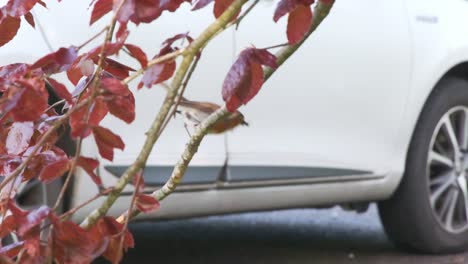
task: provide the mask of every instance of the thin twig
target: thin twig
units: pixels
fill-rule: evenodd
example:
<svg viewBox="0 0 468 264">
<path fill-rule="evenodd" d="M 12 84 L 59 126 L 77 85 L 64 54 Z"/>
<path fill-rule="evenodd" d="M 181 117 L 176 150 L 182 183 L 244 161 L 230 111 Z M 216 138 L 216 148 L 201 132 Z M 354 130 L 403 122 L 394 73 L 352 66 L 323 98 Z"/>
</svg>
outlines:
<svg viewBox="0 0 468 264">
<path fill-rule="evenodd" d="M 289 43 L 284 43 L 276 45 L 275 45 L 262 48 L 263 49 L 268 49 L 266 50 L 271 49 L 277 48 L 284 47 L 285 47 L 289 45 Z"/>
<path fill-rule="evenodd" d="M 148 62 L 147 66 L 143 68 L 141 68 L 128 77 L 122 81 L 122 83 L 127 84 L 129 83 L 142 74 L 149 68 L 159 63 L 165 62 L 166 61 L 171 60 L 181 55 L 183 55 L 186 50 L 185 49 L 181 49 L 175 51 L 153 59 L 152 60 Z"/>
<path fill-rule="evenodd" d="M 246 10 L 241 16 L 237 18 L 234 24 L 235 24 L 235 29 L 236 31 L 239 27 L 240 23 L 253 9 L 259 2 L 261 0 L 255 0 Z"/>
<path fill-rule="evenodd" d="M 81 204 L 60 215 L 60 217 L 62 220 L 66 220 L 67 219 L 72 215 L 82 208 L 86 206 L 99 198 L 107 194 L 106 192 L 99 192 L 97 194 Z"/>
<path fill-rule="evenodd" d="M 177 98 L 175 103 L 172 108 L 171 112 L 166 119 L 159 132 L 159 136 L 161 135 L 172 118 L 176 115 L 177 111 L 177 109 L 182 99 L 187 86 L 189 81 L 190 80 L 193 73 L 197 66 L 201 56 L 197 56 L 194 61 L 190 68 L 188 73 L 183 83 L 182 84 L 181 90 Z"/>
<path fill-rule="evenodd" d="M 100 31 L 92 37 L 86 41 L 82 44 L 77 47 L 78 50 L 82 49 L 85 46 L 94 40 L 102 34 L 107 31 L 109 27 L 107 26 L 105 27 Z"/>
<path fill-rule="evenodd" d="M 167 117 L 177 95 L 180 87 L 195 56 L 217 32 L 232 20 L 232 18 L 248 0 L 235 0 L 218 19 L 205 29 L 205 31 L 188 46 L 183 54 L 184 58 L 172 80 L 171 88 L 167 94 L 162 106 L 146 135 L 146 139 L 141 150 L 133 164 L 127 168 L 115 186 L 113 191 L 108 195 L 106 200 L 81 223 L 82 228 L 91 228 L 101 217 L 105 215 L 118 198 L 123 190 L 133 178 L 135 174 L 145 166 L 154 145 L 159 137 L 158 135 L 161 127 Z"/>
<path fill-rule="evenodd" d="M 174 169 L 169 179 L 164 186 L 152 193 L 154 194 L 151 195 L 159 201 L 161 201 L 174 191 L 183 178 L 186 170 L 191 160 L 197 151 L 201 142 L 211 126 L 223 118 L 228 113 L 225 105 L 214 112 L 209 116 L 200 124 L 192 135 L 184 151 Z M 334 3 L 333 1 L 328 3 L 320 2 L 316 5 L 314 14 L 316 14 L 314 18 L 312 26 L 306 37 L 307 38 L 321 23 L 328 14 Z M 278 66 L 280 66 L 306 41 L 304 40 L 298 44 L 282 48 L 278 54 Z M 269 68 L 265 68 L 263 72 L 265 81 L 271 77 L 274 71 Z M 129 216 L 130 219 L 135 217 L 141 212 L 135 209 Z M 125 213 L 117 219 L 121 221 L 125 217 Z"/>
<path fill-rule="evenodd" d="M 93 83 L 91 87 L 93 90 L 93 95 L 96 96 L 98 92 L 97 89 L 97 85 L 100 79 L 100 76 L 103 69 L 102 64 L 103 66 L 104 61 L 107 43 L 111 42 L 113 34 L 117 20 L 117 15 L 122 7 L 126 0 L 122 0 L 119 5 L 114 15 L 111 20 L 110 24 L 90 40 L 90 41 L 96 38 L 106 31 L 106 36 L 102 45 L 98 62 L 97 67 L 95 71 Z M 61 201 L 70 182 L 77 164 L 77 159 L 80 154 L 81 150 L 81 146 L 82 138 L 79 138 L 76 144 L 75 160 L 73 158 L 72 164 L 62 188 L 54 206 L 54 210 L 56 210 L 60 204 Z M 89 117 L 89 107 L 88 109 L 86 119 L 90 118 Z M 84 45 L 88 43 L 89 42 L 85 42 Z"/>
<path fill-rule="evenodd" d="M 186 49 L 182 48 L 182 49 L 174 51 L 174 52 L 152 59 L 154 60 L 149 61 L 147 66 L 138 70 L 128 77 L 122 81 L 125 85 L 129 83 L 142 74 L 149 68 L 159 63 L 165 62 L 165 61 L 173 59 L 181 55 L 184 55 L 187 51 Z M 255 6 L 259 1 L 260 0 L 255 0 L 255 1 L 240 17 L 233 21 L 220 28 L 210 39 L 210 40 L 224 30 L 234 25 L 236 25 L 236 30 L 242 20 Z M 200 48 L 203 49 L 205 45 L 204 45 Z M 208 41 L 204 44 L 206 44 L 210 41 Z"/>
<path fill-rule="evenodd" d="M 45 113 L 52 109 L 53 108 L 54 108 L 59 105 L 66 102 L 66 101 L 67 100 L 64 99 L 60 100 L 49 106 L 44 112 Z"/>
<path fill-rule="evenodd" d="M 33 149 L 29 155 L 11 174 L 4 178 L 4 179 L 0 184 L 0 191 L 11 181 L 24 170 L 29 163 L 35 156 L 40 149 L 44 144 L 50 137 L 69 117 L 72 113 L 84 106 L 90 103 L 93 99 L 93 96 L 87 98 L 72 108 L 65 114 L 61 118 L 57 119 L 54 123 L 42 136 Z"/>
<path fill-rule="evenodd" d="M 62 200 L 69 185 L 74 174 L 74 172 L 76 168 L 78 158 L 81 152 L 82 138 L 78 138 L 76 145 L 75 155 L 65 181 L 62 187 L 53 209 L 53 212 L 57 210 Z"/>
<path fill-rule="evenodd" d="M 12 182 L 10 187 L 8 191 L 7 197 L 7 201 L 10 201 L 12 192 L 13 192 L 14 186 L 17 181 L 17 179 L 19 176 L 19 174 L 15 176 L 13 182 Z M 5 219 L 6 217 L 7 210 L 7 206 L 3 206 L 5 207 L 2 207 L 2 219 Z M 3 226 L 5 221 L 2 221 L 0 225 L 0 230 L 3 230 Z"/>
<path fill-rule="evenodd" d="M 139 192 L 139 189 L 142 177 L 143 177 L 142 174 L 137 174 L 136 179 L 135 185 L 135 189 L 133 194 L 131 202 L 127 211 L 128 213 L 133 211 L 133 209 L 135 205 L 137 197 L 137 193 Z M 124 225 L 122 229 L 122 234 L 120 239 L 118 248 L 119 250 L 119 254 L 122 254 L 123 249 L 123 245 L 125 237 L 125 231 L 127 230 L 129 221 L 129 220 L 128 216 L 124 221 Z"/>
<path fill-rule="evenodd" d="M 100 192 L 98 193 L 81 204 L 71 209 L 64 213 L 59 216 L 60 220 L 64 221 L 66 220 L 72 215 L 81 209 L 86 206 L 103 196 L 107 194 L 106 192 Z M 45 230 L 50 227 L 53 227 L 51 222 L 48 222 L 48 223 L 42 226 L 41 226 L 40 230 L 41 232 Z"/>
</svg>

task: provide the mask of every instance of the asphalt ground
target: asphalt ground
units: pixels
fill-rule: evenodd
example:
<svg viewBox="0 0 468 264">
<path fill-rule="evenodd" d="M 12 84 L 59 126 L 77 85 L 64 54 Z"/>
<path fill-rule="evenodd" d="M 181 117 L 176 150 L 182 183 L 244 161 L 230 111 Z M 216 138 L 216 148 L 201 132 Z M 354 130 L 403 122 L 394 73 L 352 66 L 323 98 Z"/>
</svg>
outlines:
<svg viewBox="0 0 468 264">
<path fill-rule="evenodd" d="M 141 264 L 166 263 L 204 263 L 267 264 L 351 263 L 370 263 L 375 264 L 384 263 L 439 264 L 452 263 L 457 264 L 468 263 L 468 253 L 456 255 L 434 256 L 409 254 L 396 249 L 387 238 L 380 223 L 376 207 L 372 206 L 365 214 L 357 214 L 353 212 L 346 212 L 337 207 L 330 209 L 300 209 L 268 212 L 248 213 L 168 221 L 133 223 L 130 227 L 135 239 L 136 247 L 127 253 L 123 263 Z"/>
</svg>

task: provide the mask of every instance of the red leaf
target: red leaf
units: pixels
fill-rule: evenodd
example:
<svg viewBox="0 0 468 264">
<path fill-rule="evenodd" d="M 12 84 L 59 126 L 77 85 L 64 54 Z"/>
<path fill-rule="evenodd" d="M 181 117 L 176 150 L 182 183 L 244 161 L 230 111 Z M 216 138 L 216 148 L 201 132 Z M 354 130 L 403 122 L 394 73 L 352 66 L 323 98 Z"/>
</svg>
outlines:
<svg viewBox="0 0 468 264">
<path fill-rule="evenodd" d="M 1 224 L 0 235 L 0 239 L 1 239 L 15 231 L 17 226 L 16 221 L 13 215 L 9 215 L 3 220 Z"/>
<path fill-rule="evenodd" d="M 127 123 L 131 123 L 134 121 L 135 117 L 135 99 L 132 93 L 127 94 L 129 95 L 123 96 L 116 96 L 111 100 L 107 102 L 107 106 L 111 114 Z"/>
<path fill-rule="evenodd" d="M 91 106 L 89 110 L 88 125 L 93 126 L 97 126 L 104 118 L 107 115 L 108 111 L 106 104 L 102 98 L 100 97 L 99 96 Z"/>
<path fill-rule="evenodd" d="M 95 159 L 90 158 L 81 156 L 77 158 L 77 166 L 78 166 L 84 169 L 91 178 L 98 186 L 102 186 L 102 181 L 100 177 L 94 173 L 94 170 L 99 166 L 99 162 Z"/>
<path fill-rule="evenodd" d="M 158 18 L 161 14 L 163 10 L 160 7 L 160 0 L 135 0 L 135 7 L 134 14 L 131 18 L 131 21 L 135 23 L 135 24 L 144 23 L 149 23 L 153 21 Z"/>
<path fill-rule="evenodd" d="M 0 248 L 0 257 L 3 256 L 5 256 L 9 258 L 13 258 L 17 256 L 21 251 L 23 249 L 24 241 L 20 241 L 16 242 Z M 0 260 L 2 260 L 1 257 Z"/>
<path fill-rule="evenodd" d="M 63 175 L 70 169 L 70 161 L 67 159 L 60 159 L 62 160 L 57 160 L 57 161 L 48 165 L 43 168 L 39 175 L 40 180 L 46 183 L 50 182 Z"/>
<path fill-rule="evenodd" d="M 105 258 L 113 263 L 120 263 L 123 254 L 122 250 L 126 251 L 130 248 L 134 248 L 134 240 L 132 234 L 127 230 L 129 229 L 124 230 L 124 225 L 117 222 L 114 218 L 108 217 L 103 217 L 98 224 L 99 229 L 103 235 L 111 237 L 108 245 L 103 255 Z M 123 250 L 120 246 L 121 236 L 124 235 L 123 246 Z"/>
<path fill-rule="evenodd" d="M 34 236 L 29 238 L 25 240 L 24 247 L 25 251 L 23 253 L 17 261 L 20 263 L 37 264 L 41 263 L 45 263 L 47 258 L 50 254 L 50 248 L 45 245 L 41 243 L 40 238 L 39 231 L 37 231 Z"/>
<path fill-rule="evenodd" d="M 131 71 L 135 71 L 134 69 L 109 58 L 105 58 L 103 67 L 105 71 L 120 79 L 123 79 L 129 76 L 129 72 Z"/>
<path fill-rule="evenodd" d="M 188 31 L 187 33 L 177 34 L 176 35 L 172 37 L 167 39 L 163 42 L 163 46 L 165 46 L 161 51 L 159 55 L 160 56 L 173 51 L 171 50 L 173 49 L 165 51 L 167 50 L 164 50 L 170 48 L 170 46 L 172 46 L 174 42 L 178 40 L 185 39 L 190 43 L 193 41 L 193 38 L 188 35 Z"/>
<path fill-rule="evenodd" d="M 119 26 L 119 28 L 116 33 L 116 38 L 118 39 L 122 39 L 122 36 L 124 36 L 128 34 L 129 33 L 127 24 L 126 23 L 124 24 L 120 23 Z"/>
<path fill-rule="evenodd" d="M 125 41 L 129 34 L 129 33 L 128 29 L 123 32 L 119 32 L 119 37 L 116 42 L 112 43 L 107 43 L 105 46 L 104 51 L 104 55 L 106 56 L 110 56 L 115 54 L 118 53 L 123 46 Z M 90 59 L 94 61 L 97 64 L 100 55 L 102 51 L 102 45 L 101 45 L 97 47 L 88 52 L 84 57 L 84 59 Z"/>
<path fill-rule="evenodd" d="M 125 44 L 125 46 L 128 50 L 130 55 L 137 60 L 140 64 L 142 68 L 145 68 L 147 66 L 148 62 L 147 56 L 146 55 L 144 51 L 139 47 L 135 45 L 129 44 Z"/>
<path fill-rule="evenodd" d="M 161 83 L 171 78 L 174 73 L 176 68 L 176 64 L 175 61 L 169 61 L 171 62 L 157 64 L 147 69 L 144 74 L 142 78 L 142 83 L 149 88 L 153 85 L 156 84 Z"/>
<path fill-rule="evenodd" d="M 144 192 L 145 186 L 144 178 L 143 174 L 143 170 L 141 170 L 134 176 L 132 184 L 134 185 L 135 191 L 135 192 L 139 193 Z"/>
<path fill-rule="evenodd" d="M 205 7 L 206 6 L 212 2 L 214 1 L 212 0 L 198 0 L 194 5 L 192 9 L 193 11 L 198 10 Z"/>
<path fill-rule="evenodd" d="M 34 63 L 31 67 L 33 69 L 37 68 L 41 68 L 47 74 L 52 74 L 57 73 L 68 70 L 72 65 L 77 58 L 78 54 L 78 49 L 72 46 L 68 48 L 61 48 L 55 52 L 47 55 L 43 57 Z"/>
<path fill-rule="evenodd" d="M 257 63 L 268 66 L 272 68 L 276 68 L 278 67 L 277 63 L 277 59 L 276 56 L 269 52 L 268 50 L 264 49 L 255 49 L 254 52 L 253 56 L 253 60 Z"/>
<path fill-rule="evenodd" d="M 21 22 L 20 18 L 8 16 L 4 17 L 3 18 L 0 12 L 0 47 L 4 45 L 13 39 L 16 35 L 20 27 Z"/>
<path fill-rule="evenodd" d="M 116 219 L 110 216 L 104 216 L 98 221 L 97 226 L 100 232 L 103 236 L 113 236 L 117 235 L 121 232 L 123 228 L 123 224 L 116 221 Z"/>
<path fill-rule="evenodd" d="M 6 6 L 5 5 L 5 10 L 8 15 L 15 17 L 20 17 L 28 13 L 35 5 L 35 4 L 39 2 L 39 0 L 9 0 Z"/>
<path fill-rule="evenodd" d="M 28 213 L 24 219 L 17 219 L 18 230 L 18 234 L 21 236 L 27 235 L 25 234 L 30 231 L 34 228 L 40 226 L 44 219 L 48 218 L 48 217 L 51 211 L 50 207 L 44 206 L 39 207 L 39 208 L 29 212 Z"/>
<path fill-rule="evenodd" d="M 69 68 L 67 71 L 67 76 L 71 83 L 72 83 L 75 85 L 77 85 L 80 80 L 84 75 L 81 68 L 81 64 L 88 59 L 84 58 L 84 55 L 80 55 L 75 61 Z"/>
<path fill-rule="evenodd" d="M 14 120 L 19 122 L 28 121 L 33 121 L 41 117 L 41 116 L 48 106 L 48 94 L 43 80 L 39 78 L 31 78 L 33 79 L 21 80 L 17 80 L 15 83 L 16 87 L 14 89 L 10 89 L 2 96 L 6 100 L 1 107 L 4 112 L 10 112 Z"/>
<path fill-rule="evenodd" d="M 191 3 L 191 0 L 172 0 L 170 1 L 160 1 L 160 8 L 164 11 L 168 11 L 173 12 L 177 10 L 183 2 L 187 2 Z"/>
<path fill-rule="evenodd" d="M 139 210 L 143 212 L 148 213 L 159 209 L 160 208 L 160 204 L 158 200 L 152 196 L 144 194 L 137 194 L 136 201 L 136 205 L 138 209 Z"/>
<path fill-rule="evenodd" d="M 298 5 L 302 3 L 298 0 L 280 0 L 275 10 L 274 16 L 273 18 L 274 22 L 276 22 L 282 17 L 287 14 L 288 14 L 294 10 L 297 6 Z"/>
<path fill-rule="evenodd" d="M 31 12 L 29 12 L 24 15 L 24 16 L 27 22 L 34 28 L 35 28 L 35 21 L 33 16 Z"/>
<path fill-rule="evenodd" d="M 90 107 L 85 106 L 75 111 L 71 114 L 69 122 L 70 124 L 72 137 L 76 138 L 79 137 L 84 138 L 90 135 L 91 131 L 91 127 L 100 125 L 99 124 L 107 114 L 108 110 L 107 106 L 102 97 L 97 97 Z"/>
<path fill-rule="evenodd" d="M 90 25 L 91 25 L 98 20 L 111 11 L 112 11 L 113 5 L 113 0 L 97 0 L 93 8 L 90 20 Z"/>
<path fill-rule="evenodd" d="M 39 172 L 41 172 L 43 169 L 45 167 L 60 160 L 68 159 L 64 151 L 57 147 L 54 146 L 49 149 L 42 152 L 33 157 L 23 174 L 23 179 L 28 180 L 37 177 Z M 28 153 L 32 148 L 32 147 L 25 152 Z M 51 142 L 47 144 L 52 144 Z"/>
<path fill-rule="evenodd" d="M 22 153 L 29 147 L 30 141 L 34 133 L 34 126 L 33 122 L 15 122 L 10 128 L 8 132 L 8 136 L 6 138 L 5 146 L 8 154 L 18 155 Z"/>
<path fill-rule="evenodd" d="M 13 83 L 18 79 L 24 77 L 25 74 L 29 72 L 29 65 L 22 63 L 14 63 L 16 64 L 5 65 L 7 66 L 0 67 L 0 91 L 3 92 L 6 90 L 4 86 L 9 85 L 7 84 Z"/>
<path fill-rule="evenodd" d="M 295 10 L 290 13 L 288 18 L 287 33 L 288 40 L 290 45 L 296 44 L 302 40 L 306 34 L 310 30 L 312 23 L 312 11 L 310 6 L 298 5 Z"/>
<path fill-rule="evenodd" d="M 276 23 L 283 15 L 289 14 L 288 20 L 287 33 L 289 44 L 295 44 L 302 40 L 306 33 L 310 29 L 312 22 L 312 11 L 310 6 L 316 1 L 313 0 L 281 0 L 278 4 L 273 19 Z"/>
<path fill-rule="evenodd" d="M 215 2 L 214 9 L 213 11 L 216 18 L 219 18 L 227 9 L 234 1 L 235 0 L 214 0 Z M 235 20 L 238 16 L 240 12 L 240 10 L 233 16 L 232 20 Z"/>
<path fill-rule="evenodd" d="M 250 48 L 243 51 L 238 58 L 229 71 L 224 81 L 223 86 L 222 95 L 227 107 L 228 111 L 233 112 L 243 104 L 247 103 L 256 95 L 263 84 L 263 71 L 261 65 L 276 66 L 276 59 L 274 55 L 263 49 Z"/>
<path fill-rule="evenodd" d="M 123 24 L 126 24 L 134 14 L 135 12 L 135 0 L 126 0 L 121 7 L 116 17 L 119 22 Z M 114 12 L 116 12 L 122 2 L 121 0 L 113 0 L 113 8 Z"/>
<path fill-rule="evenodd" d="M 84 138 L 90 135 L 91 131 L 86 121 L 89 109 L 87 108 L 89 107 L 83 107 L 75 111 L 70 115 L 69 122 L 71 130 L 71 135 L 74 139 L 79 137 Z"/>
<path fill-rule="evenodd" d="M 18 235 L 22 237 L 24 236 L 35 227 L 40 226 L 43 220 L 49 217 L 51 210 L 48 206 L 42 206 L 34 210 L 28 212 L 23 210 L 16 206 L 13 202 L 9 202 L 8 207 L 14 218 L 16 222 L 17 229 Z"/>
<path fill-rule="evenodd" d="M 50 83 L 51 87 L 58 97 L 64 99 L 70 104 L 74 103 L 73 102 L 73 100 L 72 96 L 65 86 L 54 79 L 50 78 L 47 78 L 47 81 Z"/>
<path fill-rule="evenodd" d="M 104 89 L 113 94 L 118 95 L 123 95 L 123 96 L 127 95 L 131 93 L 127 85 L 122 83 L 123 82 L 115 78 L 103 78 L 101 81 L 101 85 Z"/>
<path fill-rule="evenodd" d="M 247 58 L 241 54 L 239 57 L 231 67 L 224 81 L 223 85 L 222 96 L 224 101 L 228 100 L 232 95 L 234 95 L 237 90 L 239 85 L 243 83 L 249 77 L 250 71 L 250 64 Z"/>
<path fill-rule="evenodd" d="M 161 15 L 163 11 L 170 11 L 172 12 L 179 8 L 180 5 L 184 2 L 191 2 L 191 0 L 166 0 L 162 1 L 158 0 L 127 0 L 120 9 L 119 13 L 117 15 L 117 19 L 120 23 L 125 24 L 130 20 L 136 24 L 143 23 L 149 23 L 155 20 Z M 118 9 L 121 2 L 120 0 L 114 0 L 113 9 L 115 11 Z"/>
<path fill-rule="evenodd" d="M 78 225 L 70 221 L 60 221 L 56 216 L 52 215 L 52 222 L 54 226 L 53 231 L 53 251 L 58 263 L 92 263 L 92 261 L 103 253 L 107 245 L 106 237 L 103 237 L 97 228 L 93 228 L 89 230 L 85 230 Z"/>
<path fill-rule="evenodd" d="M 116 148 L 123 150 L 125 145 L 121 138 L 108 129 L 103 127 L 93 127 L 93 133 L 99 152 L 102 157 L 107 159 L 111 161 L 113 160 L 113 149 Z"/>
</svg>

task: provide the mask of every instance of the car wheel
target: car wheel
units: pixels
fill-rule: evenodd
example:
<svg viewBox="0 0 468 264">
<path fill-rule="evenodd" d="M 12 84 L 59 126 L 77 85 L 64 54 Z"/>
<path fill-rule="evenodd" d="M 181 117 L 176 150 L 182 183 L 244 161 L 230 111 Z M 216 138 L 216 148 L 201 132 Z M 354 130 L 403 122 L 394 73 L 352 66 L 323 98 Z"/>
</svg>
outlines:
<svg viewBox="0 0 468 264">
<path fill-rule="evenodd" d="M 468 153 L 468 81 L 456 78 L 447 78 L 440 81 L 425 105 L 415 128 L 408 152 L 404 176 L 394 195 L 388 200 L 379 203 L 379 213 L 387 235 L 397 246 L 404 249 L 426 253 L 456 253 L 468 249 L 468 192 L 467 187 Z"/>
</svg>

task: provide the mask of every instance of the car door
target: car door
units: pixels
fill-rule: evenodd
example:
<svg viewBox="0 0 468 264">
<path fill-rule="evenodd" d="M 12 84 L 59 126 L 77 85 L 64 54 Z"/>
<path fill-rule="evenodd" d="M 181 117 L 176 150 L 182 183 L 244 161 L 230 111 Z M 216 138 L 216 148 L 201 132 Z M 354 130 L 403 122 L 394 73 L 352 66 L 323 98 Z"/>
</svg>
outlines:
<svg viewBox="0 0 468 264">
<path fill-rule="evenodd" d="M 103 127 L 108 127 L 121 136 L 126 145 L 124 152 L 116 151 L 113 163 L 101 159 L 101 163 L 105 170 L 100 170 L 104 180 L 119 177 L 128 165 L 132 163 L 139 152 L 145 139 L 145 134 L 158 111 L 165 96 L 165 90 L 160 87 L 155 86 L 150 89 L 146 88 L 137 91 L 136 86 L 134 82 L 131 87 L 136 99 L 136 119 L 131 126 L 111 117 L 106 118 L 103 123 Z M 88 7 L 89 1 L 63 1 L 59 3 L 55 2 L 48 3 L 48 10 L 39 10 L 38 14 L 46 35 L 55 48 L 72 45 L 79 45 L 102 29 L 111 20 L 108 14 L 89 29 L 88 24 L 91 11 Z M 128 39 L 128 43 L 136 44 L 142 47 L 150 58 L 158 53 L 164 40 L 176 34 L 190 32 L 191 36 L 195 37 L 215 19 L 208 8 L 201 10 L 196 13 L 190 11 L 190 5 L 185 4 L 175 13 L 165 13 L 156 21 L 150 25 L 142 24 L 135 28 L 131 25 L 131 32 Z M 210 43 L 203 55 L 187 89 L 186 97 L 191 99 L 216 102 L 220 101 L 220 89 L 224 75 L 228 70 L 232 61 L 233 47 L 233 32 L 226 32 Z M 145 170 L 145 179 L 147 186 L 160 185 L 166 181 L 172 171 L 173 166 L 179 158 L 189 137 L 183 125 L 182 118 L 176 118 L 170 123 L 153 150 L 148 162 L 148 166 Z M 209 184 L 214 183 L 221 171 L 226 159 L 225 138 L 221 136 L 211 136 L 206 138 L 200 148 L 189 169 L 183 182 L 187 184 Z M 98 157 L 93 140 L 87 140 L 84 144 L 83 151 L 84 155 Z M 117 60 L 138 69 L 138 63 L 122 54 Z M 94 41 L 86 49 L 92 48 L 103 42 L 101 37 L 98 41 Z M 113 177 L 107 177 L 109 171 Z"/>
<path fill-rule="evenodd" d="M 382 0 L 363 0 L 359 1 L 337 1 L 329 16 L 298 52 L 290 58 L 264 86 L 255 99 L 241 109 L 251 127 L 237 129 L 228 135 L 229 174 L 227 179 L 231 182 L 276 180 L 319 179 L 326 178 L 342 180 L 347 177 L 383 175 L 389 171 L 393 158 L 400 122 L 403 116 L 411 71 L 411 45 L 407 14 L 403 0 L 390 1 Z M 285 35 L 286 17 L 276 24 L 271 20 L 277 1 L 262 1 L 242 23 L 235 36 L 237 52 L 253 44 L 259 48 L 287 42 Z"/>
</svg>

